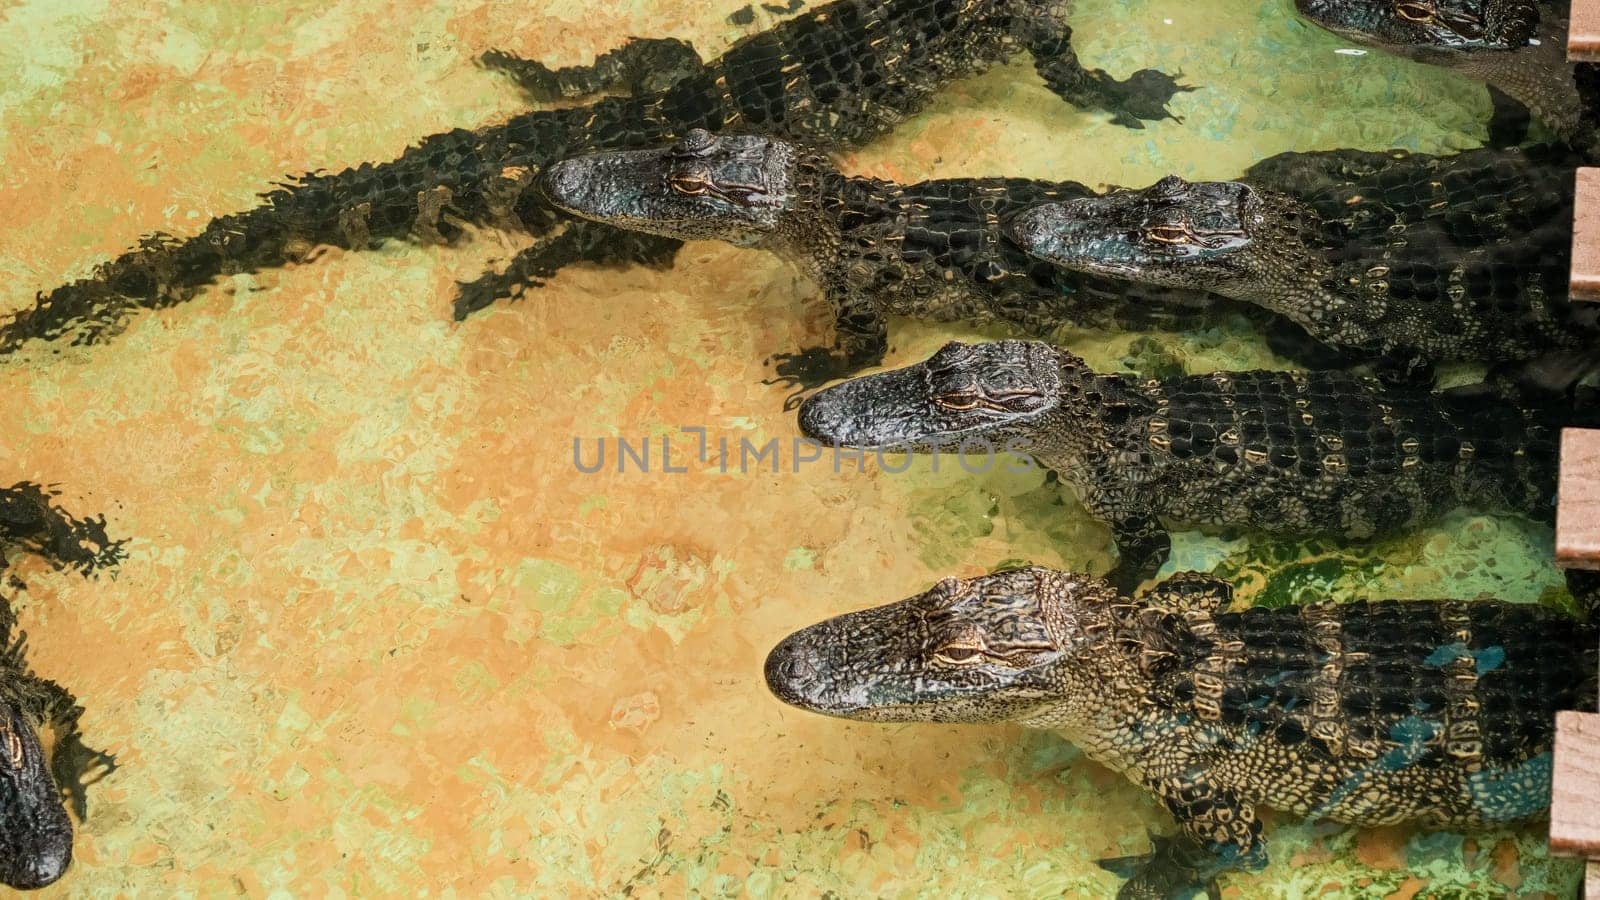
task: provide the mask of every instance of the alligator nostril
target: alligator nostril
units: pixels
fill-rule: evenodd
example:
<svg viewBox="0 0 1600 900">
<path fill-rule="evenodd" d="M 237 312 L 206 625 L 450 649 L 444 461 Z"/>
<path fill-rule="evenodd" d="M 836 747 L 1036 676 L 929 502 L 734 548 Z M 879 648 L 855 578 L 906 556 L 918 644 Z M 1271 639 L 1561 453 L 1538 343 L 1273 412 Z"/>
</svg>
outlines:
<svg viewBox="0 0 1600 900">
<path fill-rule="evenodd" d="M 793 682 L 797 681 L 808 680 L 815 675 L 815 670 L 807 660 L 797 656 L 792 656 L 781 663 L 779 667 L 779 674 L 786 681 Z"/>
</svg>

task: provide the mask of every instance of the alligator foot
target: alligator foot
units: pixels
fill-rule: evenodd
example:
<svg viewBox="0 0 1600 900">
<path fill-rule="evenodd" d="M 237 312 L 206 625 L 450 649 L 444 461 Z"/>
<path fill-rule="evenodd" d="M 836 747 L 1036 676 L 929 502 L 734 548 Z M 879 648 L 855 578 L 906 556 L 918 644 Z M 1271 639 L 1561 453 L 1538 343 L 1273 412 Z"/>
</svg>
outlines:
<svg viewBox="0 0 1600 900">
<path fill-rule="evenodd" d="M 87 815 L 87 788 L 111 774 L 118 768 L 115 756 L 106 752 L 92 749 L 83 744 L 78 734 L 74 732 L 60 739 L 51 761 L 52 775 L 60 789 L 64 800 L 79 820 L 83 821 Z"/>
<path fill-rule="evenodd" d="M 1425 359 L 1413 357 L 1399 357 L 1390 355 L 1383 357 L 1373 364 L 1372 369 L 1374 376 L 1387 386 L 1393 388 L 1423 387 L 1428 389 L 1436 383 L 1436 372 L 1433 365 Z"/>
<path fill-rule="evenodd" d="M 704 65 L 690 43 L 670 38 L 653 39 L 633 38 L 621 46 L 596 57 L 592 65 L 552 69 L 539 62 L 496 49 L 489 50 L 478 58 L 482 66 L 508 73 L 530 99 L 539 102 L 577 98 L 622 85 L 636 96 L 664 90 Z"/>
<path fill-rule="evenodd" d="M 1127 879 L 1117 893 L 1118 900 L 1178 900 L 1202 896 L 1215 900 L 1220 900 L 1221 893 L 1214 877 L 1205 877 L 1196 866 L 1183 860 L 1184 850 L 1176 846 L 1182 839 L 1172 839 L 1150 834 L 1153 849 L 1150 853 L 1098 860 L 1101 867 Z"/>
<path fill-rule="evenodd" d="M 674 239 L 623 231 L 600 223 L 581 221 L 570 223 L 560 235 L 520 251 L 502 272 L 487 272 L 472 281 L 458 283 L 458 294 L 453 305 L 454 318 L 458 321 L 502 299 L 519 299 L 530 288 L 540 287 L 567 265 L 582 262 L 600 265 L 625 265 L 640 264 L 661 268 L 670 264 L 682 242 Z"/>
<path fill-rule="evenodd" d="M 1492 115 L 1488 125 L 1487 147 L 1514 147 L 1526 142 L 1531 122 L 1531 114 L 1526 106 L 1493 86 L 1487 86 L 1492 104 Z"/>
<path fill-rule="evenodd" d="M 1136 71 L 1125 81 L 1116 81 L 1101 69 L 1087 73 L 1100 95 L 1098 106 L 1112 113 L 1114 123 L 1133 129 L 1143 129 L 1145 121 L 1168 119 L 1181 123 L 1182 119 L 1170 111 L 1169 103 L 1176 94 L 1198 90 L 1196 86 L 1180 83 L 1181 71 L 1175 77 L 1151 68 Z"/>
<path fill-rule="evenodd" d="M 776 377 L 763 380 L 763 384 L 799 388 L 785 399 L 784 410 L 789 411 L 798 407 L 803 401 L 807 392 L 829 382 L 850 376 L 866 366 L 876 364 L 871 360 L 860 360 L 829 347 L 810 347 L 791 353 L 776 354 L 766 360 L 767 364 L 775 364 Z"/>
</svg>

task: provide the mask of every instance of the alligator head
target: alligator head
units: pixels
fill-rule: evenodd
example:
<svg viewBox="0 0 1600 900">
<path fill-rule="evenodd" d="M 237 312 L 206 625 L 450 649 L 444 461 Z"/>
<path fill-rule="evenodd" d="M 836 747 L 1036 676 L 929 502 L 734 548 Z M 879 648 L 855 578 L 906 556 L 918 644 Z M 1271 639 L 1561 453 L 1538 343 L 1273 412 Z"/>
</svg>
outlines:
<svg viewBox="0 0 1600 900">
<path fill-rule="evenodd" d="M 48 885 L 60 878 L 70 864 L 73 830 L 60 794 L 49 768 L 34 726 L 14 699 L 0 700 L 0 882 L 15 889 L 33 889 Z"/>
<path fill-rule="evenodd" d="M 1189 182 L 1171 175 L 1145 189 L 1116 191 L 1106 195 L 1032 207 L 1014 216 L 1006 226 L 1011 239 L 1031 255 L 1070 270 L 1150 285 L 1206 291 L 1262 306 L 1303 322 L 1331 302 L 1322 281 L 1328 267 L 1322 245 L 1324 225 L 1316 213 L 1292 198 L 1236 182 Z"/>
<path fill-rule="evenodd" d="M 1259 242 L 1257 233 L 1267 222 L 1261 198 L 1250 186 L 1234 182 L 1189 182 L 1172 175 L 1142 190 L 1119 190 L 1106 195 L 1032 207 L 1013 217 L 1006 227 L 1013 240 L 1030 254 L 1067 269 L 1131 281 L 1183 288 L 1199 288 L 1225 294 L 1227 285 L 1249 271 L 1246 261 Z"/>
<path fill-rule="evenodd" d="M 948 343 L 926 361 L 901 369 L 855 378 L 816 393 L 800 407 L 799 426 L 804 435 L 827 444 L 870 449 L 890 448 L 926 452 L 981 446 L 987 450 L 1021 449 L 1010 444 L 1031 432 L 1058 406 L 1061 397 L 1063 354 L 1045 343 L 1013 340 L 982 344 Z"/>
<path fill-rule="evenodd" d="M 768 656 L 764 670 L 769 689 L 783 702 L 809 711 L 846 718 L 877 721 L 1016 722 L 1041 725 L 1040 719 L 1070 717 L 1071 695 L 1093 697 L 1091 666 L 1073 665 L 1087 648 L 1100 644 L 1089 625 L 1106 620 L 1107 601 L 1117 594 L 1100 580 L 1034 566 L 968 579 L 947 578 L 910 599 L 832 618 L 789 635 Z"/>
<path fill-rule="evenodd" d="M 694 128 L 676 143 L 663 148 L 602 152 L 578 156 L 553 164 L 542 176 L 542 187 L 554 205 L 570 213 L 623 228 L 680 239 L 718 239 L 741 245 L 753 244 L 775 230 L 794 200 L 792 188 L 799 150 L 784 141 L 756 135 L 716 135 Z"/>
<path fill-rule="evenodd" d="M 1541 13 L 1532 0 L 1295 0 L 1299 12 L 1315 24 L 1344 37 L 1425 62 L 1440 62 L 1439 57 L 1454 53 L 1482 51 L 1510 51 L 1525 47 L 1538 31 Z"/>
</svg>

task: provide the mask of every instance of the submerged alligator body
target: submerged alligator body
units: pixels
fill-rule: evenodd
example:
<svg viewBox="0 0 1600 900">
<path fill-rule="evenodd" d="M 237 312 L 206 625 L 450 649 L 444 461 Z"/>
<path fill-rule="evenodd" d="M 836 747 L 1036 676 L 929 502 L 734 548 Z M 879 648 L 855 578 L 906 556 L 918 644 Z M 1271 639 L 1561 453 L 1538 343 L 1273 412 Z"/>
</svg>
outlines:
<svg viewBox="0 0 1600 900">
<path fill-rule="evenodd" d="M 17 632 L 9 596 L 0 596 L 0 883 L 16 889 L 41 888 L 61 878 L 72 858 L 73 827 L 64 800 L 70 801 L 81 820 L 86 810 L 85 787 L 114 769 L 114 758 L 83 745 L 77 724 L 83 709 L 67 689 L 32 672 L 25 661 L 25 633 Z M 108 540 L 102 519 L 78 519 L 58 507 L 40 486 L 24 482 L 0 490 L 0 574 L 6 589 L 21 587 L 21 581 L 5 574 L 9 564 L 4 552 L 15 548 L 36 554 L 55 567 L 70 567 L 87 574 L 121 561 L 122 543 Z M 55 743 L 47 759 L 40 734 L 52 731 Z"/>
<path fill-rule="evenodd" d="M 755 135 L 714 135 L 696 130 L 674 145 L 654 149 L 607 152 L 572 158 L 548 168 L 544 189 L 560 208 L 606 223 L 678 239 L 713 239 L 768 250 L 800 266 L 821 286 L 835 313 L 836 345 L 781 357 L 778 372 L 807 388 L 882 361 L 887 345 L 887 316 L 897 315 L 939 320 L 1001 321 L 1042 337 L 1062 325 L 1170 326 L 1194 321 L 1211 300 L 1205 293 L 1150 289 L 1143 303 L 1128 300 L 1129 288 L 1105 279 L 1077 276 L 1031 258 L 1003 235 L 1002 223 L 1016 211 L 1055 200 L 1093 195 L 1081 183 L 1002 178 L 959 178 L 904 184 L 842 174 L 827 157 L 779 139 Z"/>
<path fill-rule="evenodd" d="M 128 253 L 102 264 L 91 277 L 53 289 L 0 328 L 0 354 L 29 342 L 70 337 L 74 343 L 93 343 L 118 330 L 133 311 L 183 302 L 223 274 L 277 267 L 308 258 L 319 245 L 363 251 L 386 239 L 453 240 L 469 225 L 552 235 L 563 221 L 538 191 L 528 189 L 547 163 L 578 152 L 670 141 L 694 128 L 767 130 L 826 146 L 855 145 L 883 133 L 923 106 L 940 86 L 1027 50 L 1049 88 L 1072 103 L 1116 110 L 1124 125 L 1166 115 L 1165 103 L 1182 86 L 1158 72 L 1143 69 L 1122 83 L 1080 65 L 1071 47 L 1066 0 L 839 0 L 736 43 L 718 60 L 703 64 L 689 45 L 671 39 L 635 39 L 586 66 L 555 70 L 498 52 L 485 55 L 485 63 L 508 70 L 536 101 L 583 95 L 610 88 L 633 89 L 632 96 L 609 97 L 587 106 L 532 111 L 498 126 L 429 136 L 392 162 L 304 176 L 263 196 L 262 206 L 216 219 L 194 237 L 153 236 Z M 458 319 L 576 261 L 665 263 L 679 244 L 579 221 L 516 256 L 505 271 L 465 285 L 455 307 Z"/>
<path fill-rule="evenodd" d="M 890 722 L 1012 723 L 1057 731 L 1092 757 L 1154 793 L 1178 822 L 1178 835 L 1154 842 L 1153 853 L 1102 863 L 1128 876 L 1119 898 L 1168 898 L 1203 889 L 1216 896 L 1215 878 L 1229 870 L 1257 868 L 1267 860 L 1257 807 L 1365 827 L 1414 822 L 1449 830 L 1495 826 L 1540 815 L 1549 802 L 1555 712 L 1594 706 L 1597 630 L 1529 604 L 1419 600 L 1230 610 L 1231 585 L 1197 573 L 1178 574 L 1130 600 L 1099 579 L 1034 567 L 961 580 L 951 578 L 908 600 L 836 617 L 788 636 L 768 655 L 767 684 L 778 698 L 801 709 L 851 719 Z"/>
<path fill-rule="evenodd" d="M 1009 236 L 1030 253 L 1077 272 L 1148 286 L 1210 291 L 1267 309 L 1293 321 L 1323 343 L 1355 357 L 1384 357 L 1404 366 L 1452 360 L 1491 362 L 1526 360 L 1557 352 L 1593 350 L 1600 335 L 1600 310 L 1569 302 L 1567 291 L 1576 158 L 1560 148 L 1474 150 L 1448 157 L 1390 153 L 1285 154 L 1259 163 L 1240 182 L 1188 182 L 1172 176 L 1148 188 L 1038 206 L 1010 221 Z"/>
<path fill-rule="evenodd" d="M 1558 422 L 1551 412 L 1532 412 L 1487 385 L 1438 392 L 1344 372 L 1227 372 L 1153 380 L 1093 372 L 1080 358 L 1040 342 L 1003 341 L 976 345 L 951 342 L 921 364 L 854 379 L 819 391 L 801 406 L 798 423 L 803 434 L 829 445 L 931 452 L 986 449 L 1027 454 L 1059 474 L 1094 517 L 1110 525 L 1120 555 L 1111 579 L 1126 591 L 1155 573 L 1170 554 L 1169 528 L 1235 527 L 1288 537 L 1333 536 L 1360 540 L 1420 525 L 1459 507 L 1548 518 L 1553 515 Z"/>
<path fill-rule="evenodd" d="M 1314 23 L 1346 38 L 1427 64 L 1446 67 L 1487 85 L 1496 106 L 1496 120 L 1491 125 L 1491 139 L 1497 143 L 1518 143 L 1515 107 L 1519 103 L 1566 141 L 1585 153 L 1596 152 L 1596 110 L 1586 110 L 1574 70 L 1565 57 L 1569 24 L 1569 4 L 1564 0 L 1295 0 L 1300 13 Z"/>
</svg>

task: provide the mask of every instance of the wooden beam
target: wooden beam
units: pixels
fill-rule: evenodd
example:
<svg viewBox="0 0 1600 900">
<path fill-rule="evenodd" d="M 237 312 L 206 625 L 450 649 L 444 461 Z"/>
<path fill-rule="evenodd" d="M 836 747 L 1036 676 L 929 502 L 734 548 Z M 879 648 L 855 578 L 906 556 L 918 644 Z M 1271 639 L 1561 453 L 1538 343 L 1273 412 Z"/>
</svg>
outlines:
<svg viewBox="0 0 1600 900">
<path fill-rule="evenodd" d="M 1577 170 L 1573 243 L 1570 273 L 1570 295 L 1573 300 L 1600 301 L 1600 168 L 1586 167 Z"/>
<path fill-rule="evenodd" d="M 1573 62 L 1593 62 L 1600 61 L 1600 3 L 1593 0 L 1572 0 L 1570 8 L 1570 19 L 1567 52 L 1568 59 Z"/>
<path fill-rule="evenodd" d="M 1593 859 L 1600 858 L 1600 714 L 1564 710 L 1557 715 L 1552 785 L 1550 825 L 1550 850 L 1553 855 L 1578 856 Z"/>
<path fill-rule="evenodd" d="M 1561 436 L 1558 505 L 1556 520 L 1556 557 L 1559 564 L 1566 568 L 1600 569 L 1600 429 L 1564 429 Z"/>
</svg>

